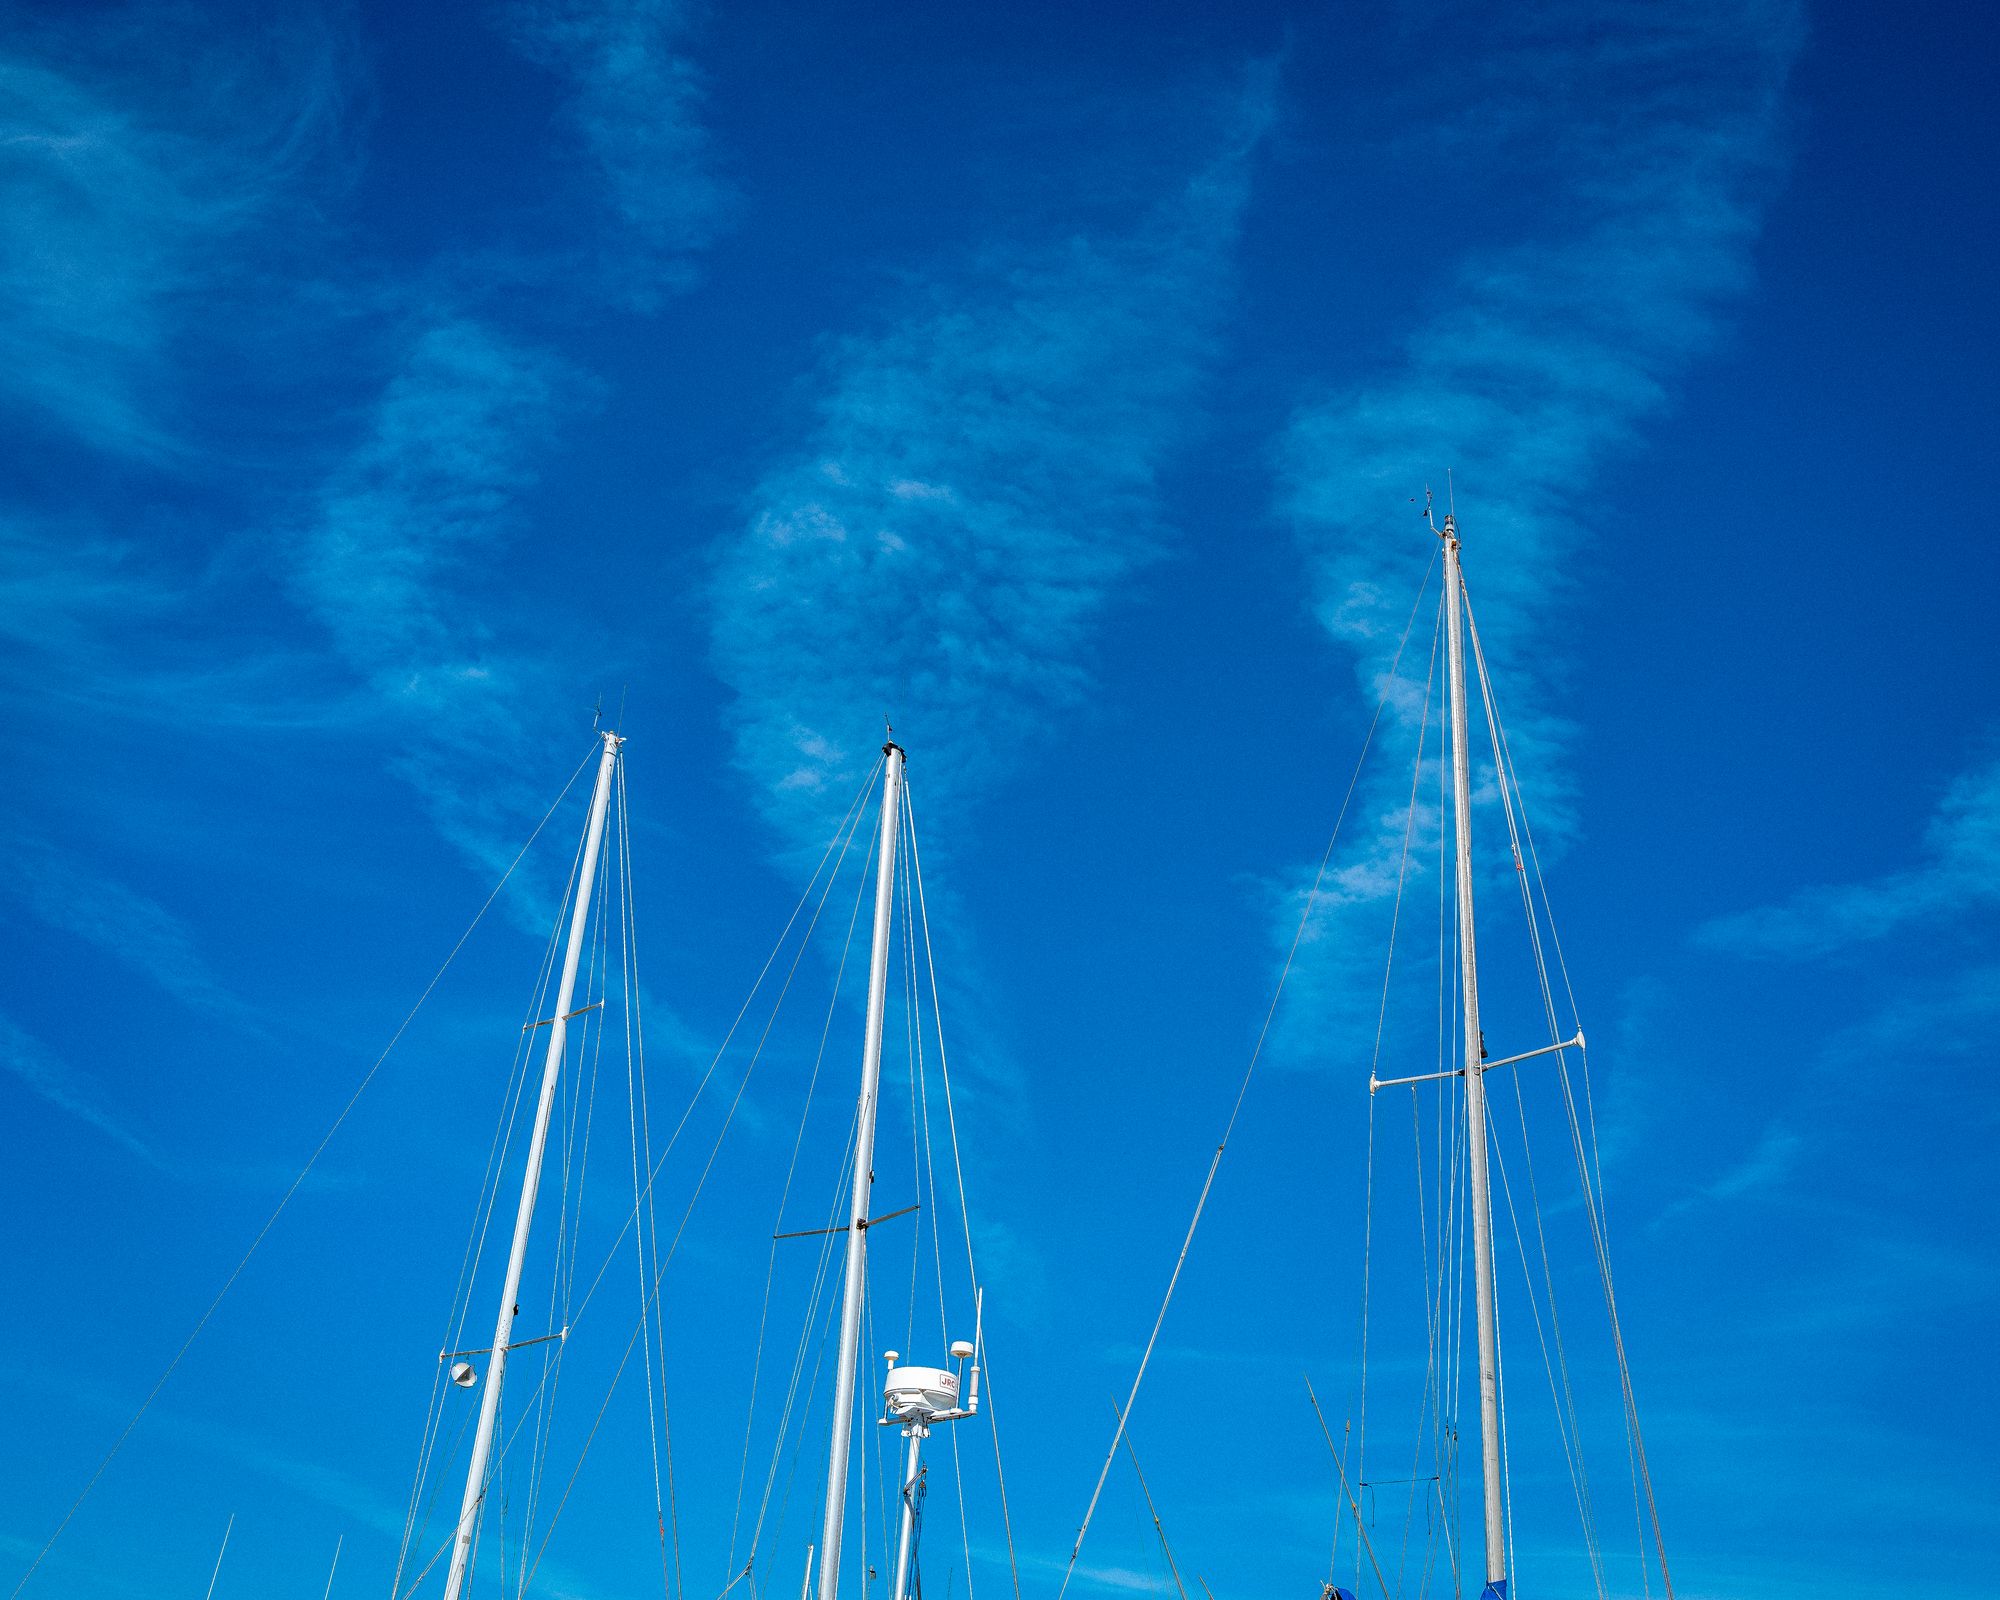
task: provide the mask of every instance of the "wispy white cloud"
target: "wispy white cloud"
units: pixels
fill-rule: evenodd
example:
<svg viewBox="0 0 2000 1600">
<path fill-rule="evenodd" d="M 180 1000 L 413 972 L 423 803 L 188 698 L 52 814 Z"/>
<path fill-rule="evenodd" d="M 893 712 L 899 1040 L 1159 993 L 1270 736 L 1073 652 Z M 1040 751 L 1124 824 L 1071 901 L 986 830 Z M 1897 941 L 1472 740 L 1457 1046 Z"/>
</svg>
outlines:
<svg viewBox="0 0 2000 1600">
<path fill-rule="evenodd" d="M 1540 841 L 1555 844 L 1572 828 L 1567 726 L 1556 693 L 1565 658 L 1550 629 L 1568 590 L 1566 562 L 1585 534 L 1585 500 L 1596 472 L 1666 406 L 1675 377 L 1715 338 L 1723 309 L 1750 281 L 1750 252 L 1783 149 L 1782 98 L 1802 26 L 1793 0 L 1716 0 L 1664 10 L 1612 0 L 1496 11 L 1450 6 L 1432 20 L 1478 68 L 1467 84 L 1427 82 L 1428 105 L 1468 108 L 1441 121 L 1458 163 L 1500 160 L 1514 185 L 1540 196 L 1529 238 L 1467 251 L 1389 373 L 1317 399 L 1296 414 L 1281 447 L 1281 505 L 1305 554 L 1318 619 L 1351 652 L 1372 701 L 1400 636 L 1429 542 L 1410 499 L 1455 468 L 1469 586 Z M 1308 971 L 1299 999 L 1324 1001 L 1319 1021 L 1373 1014 L 1374 992 Z M 1400 832 L 1370 841 L 1376 878 L 1401 850 Z M 1378 785 L 1364 797 L 1401 812 L 1405 796 Z"/>
<path fill-rule="evenodd" d="M 168 1415 L 155 1423 L 160 1431 L 238 1464 L 263 1477 L 331 1510 L 390 1541 L 399 1539 L 403 1530 L 403 1509 L 382 1496 L 377 1485 L 356 1478 L 320 1460 L 308 1457 L 242 1430 L 221 1426 L 205 1419 Z"/>
<path fill-rule="evenodd" d="M 529 796 L 517 774 L 548 772 L 546 753 L 531 749 L 560 675 L 553 652 L 524 642 L 519 602 L 487 579 L 531 524 L 524 505 L 554 434 L 592 395 L 589 377 L 501 319 L 447 306 L 431 310 L 412 330 L 355 446 L 322 486 L 294 574 L 295 589 L 412 744 L 395 764 L 423 796 L 445 837 L 488 868 L 510 855 Z M 519 0 L 500 12 L 513 43 L 567 82 L 567 116 L 599 172 L 626 238 L 600 252 L 611 288 L 643 301 L 686 280 L 693 255 L 715 235 L 727 206 L 727 190 L 713 175 L 698 73 L 682 47 L 692 11 L 678 0 Z M 509 269 L 532 280 L 553 270 L 530 253 Z"/>
<path fill-rule="evenodd" d="M 1773 1123 L 1764 1130 L 1754 1147 L 1740 1159 L 1693 1192 L 1679 1198 L 1662 1212 L 1659 1221 L 1664 1222 L 1705 1202 L 1734 1200 L 1778 1188 L 1795 1170 L 1805 1142 L 1797 1132 L 1779 1123 Z"/>
<path fill-rule="evenodd" d="M 1920 864 L 1857 883 L 1814 886 L 1779 904 L 1729 916 L 1707 924 L 1700 932 L 1700 941 L 1717 948 L 1757 955 L 1800 958 L 1821 956 L 1886 937 L 1915 923 L 1941 921 L 2000 900 L 2000 759 L 1958 776 L 1947 789 L 1926 829 Z"/>
<path fill-rule="evenodd" d="M 62 699 L 132 698 L 130 664 L 115 643 L 159 622 L 186 598 L 187 586 L 162 571 L 131 543 L 22 516 L 0 516 L 0 664 L 9 694 L 24 701 Z"/>
<path fill-rule="evenodd" d="M 302 256 L 326 236 L 324 202 L 348 176 L 340 128 L 352 56 L 337 26 L 309 9 L 290 9 L 245 32 L 186 6 L 142 3 L 75 18 L 24 19 L 0 47 L 0 415 L 44 463 L 76 450 L 120 457 L 118 471 L 15 473 L 0 507 L 0 691 L 17 717 L 111 715 L 189 728 L 319 724 L 349 714 L 300 654 L 273 633 L 259 642 L 229 537 L 190 538 L 184 500 L 217 491 L 233 506 L 248 474 L 232 456 L 246 445 L 246 397 L 275 383 L 268 340 L 297 333 Z M 173 477 L 166 505 L 131 501 L 133 470 Z M 100 507 L 125 494 L 114 531 Z M 312 318 L 314 344 L 325 338 L 324 306 Z M 229 614 L 228 642 L 211 620 Z"/>
<path fill-rule="evenodd" d="M 686 282 L 693 253 L 712 241 L 730 211 L 733 195 L 716 174 L 710 136 L 703 122 L 702 77 L 683 46 L 695 9 L 684 0 L 521 0 L 504 11 L 508 32 L 526 54 L 563 76 L 571 88 L 567 117 L 601 174 L 612 209 L 643 248 L 612 252 L 627 262 L 613 276 L 642 299 Z"/>
<path fill-rule="evenodd" d="M 230 552 L 186 560 L 140 537 L 108 537 L 88 517 L 52 514 L 41 518 L 0 514 L 0 699 L 19 730 L 51 720 L 133 723 L 190 733 L 352 728 L 376 715 L 372 707 L 332 671 L 324 648 L 301 644 L 294 621 L 280 614 L 266 636 L 246 635 L 247 622 L 266 602 L 261 594 L 251 598 L 242 566 Z M 213 625 L 218 614 L 231 618 L 230 630 Z"/>
<path fill-rule="evenodd" d="M 110 538 L 79 517 L 15 518 L 0 514 L 0 701 L 18 731 L 52 722 L 89 721 L 101 730 L 113 722 L 170 730 L 179 739 L 192 734 L 351 729 L 378 716 L 372 704 L 331 670 L 325 648 L 302 645 L 293 621 L 281 615 L 271 634 L 257 640 L 212 626 L 218 613 L 235 621 L 256 613 L 264 600 L 248 598 L 243 573 L 227 559 L 187 565 L 141 538 Z"/>
<path fill-rule="evenodd" d="M 1421 545 L 1409 498 L 1452 467 L 1465 494 L 1466 557 L 1488 651 L 1545 696 L 1530 637 L 1566 592 L 1563 560 L 1581 538 L 1592 473 L 1665 405 L 1673 379 L 1714 337 L 1721 307 L 1748 284 L 1751 248 L 1780 149 L 1780 99 L 1800 34 L 1796 7 L 1787 0 L 1719 0 L 1666 12 L 1613 2 L 1515 12 L 1485 58 L 1522 72 L 1516 100 L 1482 100 L 1481 119 L 1517 117 L 1561 155 L 1560 185 L 1544 237 L 1465 256 L 1394 372 L 1309 405 L 1295 417 L 1283 451 L 1284 506 L 1306 551 L 1321 622 L 1354 651 L 1369 681 L 1382 670 L 1399 631 Z M 1539 737 L 1559 746 L 1561 728 L 1546 726 Z M 1515 737 L 1528 731 L 1517 700 Z"/>
<path fill-rule="evenodd" d="M 184 922 L 156 902 L 17 827 L 0 835 L 0 883 L 46 925 L 75 935 L 143 975 L 196 1012 L 241 1025 L 251 1021 L 248 1008 L 219 981 Z"/>
<path fill-rule="evenodd" d="M 1079 1564 L 1074 1570 L 1075 1581 L 1082 1586 L 1122 1593 L 1163 1593 L 1172 1592 L 1168 1576 L 1109 1564 Z"/>
<path fill-rule="evenodd" d="M 323 486 L 299 549 L 293 580 L 299 597 L 325 624 L 343 657 L 368 681 L 410 742 L 399 765 L 424 796 L 445 835 L 484 864 L 492 865 L 517 835 L 522 796 L 513 779 L 540 696 L 541 671 L 524 648 L 499 636 L 498 622 L 516 609 L 486 576 L 520 523 L 519 496 L 532 485 L 550 433 L 572 412 L 586 390 L 580 376 L 546 351 L 469 318 L 442 315 L 415 331 L 354 449 Z M 525 770 L 547 771 L 546 761 L 534 761 Z"/>
<path fill-rule="evenodd" d="M 167 605 L 163 586 L 147 571 L 138 551 L 100 538 L 60 538 L 52 531 L 9 519 L 0 524 L 0 647 L 42 655 L 79 656 L 111 629 L 131 627 L 160 615 Z"/>
<path fill-rule="evenodd" d="M 105 1104 L 96 1085 L 14 1021 L 0 1013 L 0 1067 L 45 1102 L 94 1129 L 141 1160 L 164 1172 L 170 1168 L 149 1142 Z"/>
<path fill-rule="evenodd" d="M 296 1167 L 273 1160 L 217 1160 L 198 1150 L 191 1157 L 165 1148 L 134 1126 L 132 1119 L 115 1105 L 116 1095 L 107 1096 L 99 1077 L 58 1052 L 6 1014 L 0 1012 L 0 1069 L 44 1102 L 98 1132 L 158 1172 L 172 1179 L 203 1185 L 245 1189 L 262 1194 L 284 1191 L 296 1176 Z M 320 1193 L 358 1188 L 367 1181 L 364 1173 L 315 1170 L 305 1186 Z M 105 1066 L 117 1071 L 131 1064 L 122 1060 Z"/>
<path fill-rule="evenodd" d="M 1832 1264 L 1814 1270 L 1808 1294 L 1785 1294 L 1754 1326 L 1755 1337 L 1788 1343 L 1825 1343 L 1846 1339 L 1863 1330 L 1893 1328 L 1915 1319 L 1948 1322 L 1968 1309 L 1992 1307 L 1993 1267 L 1990 1248 L 1976 1242 L 1970 1247 L 1936 1234 L 1934 1219 L 1916 1226 L 1884 1226 L 1881 1217 L 1853 1217 Z"/>
<path fill-rule="evenodd" d="M 67 1572 L 74 1592 L 138 1597 L 142 1600 L 154 1600 L 159 1592 L 151 1575 L 134 1582 L 120 1570 L 112 1570 L 117 1557 L 111 1556 L 101 1565 L 88 1560 L 70 1562 L 66 1552 L 58 1551 L 51 1556 L 49 1566 L 54 1571 Z M 0 1549 L 25 1566 L 43 1552 L 43 1541 L 0 1531 Z M 86 1581 L 91 1587 L 87 1590 L 75 1586 Z"/>
<path fill-rule="evenodd" d="M 2000 965 L 1987 957 L 1942 972 L 1928 971 L 1916 981 L 1904 985 L 1872 1015 L 1837 1034 L 1830 1043 L 1830 1063 L 1842 1069 L 1880 1070 L 1885 1063 L 1961 1057 L 1982 1049 L 2000 1015 Z"/>
<path fill-rule="evenodd" d="M 1433 718 L 1415 797 L 1407 770 L 1396 783 L 1365 777 L 1323 877 L 1302 875 L 1265 882 L 1273 941 L 1284 954 L 1298 941 L 1272 1037 L 1277 1058 L 1294 1066 L 1312 1062 L 1365 1079 L 1369 1068 L 1368 1041 L 1378 1020 L 1384 1024 L 1385 1062 L 1399 1045 L 1382 1002 L 1384 983 L 1399 979 L 1398 990 L 1434 971 L 1427 946 L 1436 942 L 1435 867 L 1443 817 L 1435 782 L 1439 733 Z M 1396 757 L 1384 747 L 1373 753 L 1385 766 Z M 1400 754 L 1415 761 L 1415 733 Z M 1391 964 L 1386 951 L 1393 931 L 1398 949 Z M 1404 1069 L 1382 1066 L 1382 1076 L 1393 1076 Z M 1395 906 L 1399 881 L 1402 885 L 1402 909 Z"/>
<path fill-rule="evenodd" d="M 146 1419 L 148 1430 L 214 1458 L 225 1460 L 341 1514 L 354 1525 L 371 1530 L 391 1542 L 400 1539 L 404 1528 L 404 1508 L 382 1497 L 376 1487 L 260 1435 L 163 1407 L 150 1407 Z M 94 1378 L 31 1370 L 15 1375 L 16 1381 L 53 1391 L 81 1412 L 116 1426 L 130 1417 L 133 1397 L 110 1390 Z"/>
<path fill-rule="evenodd" d="M 259 31 L 259 44 L 219 40 L 182 8 L 141 7 L 125 17 L 99 16 L 89 31 L 13 28 L 0 61 L 0 405 L 95 449 L 155 459 L 170 458 L 181 448 L 178 367 L 188 341 L 227 327 L 199 316 L 201 299 L 255 269 L 258 235 L 282 215 L 299 220 L 297 181 L 302 170 L 325 159 L 342 83 L 341 56 L 325 35 L 294 19 Z M 154 70 L 167 54 L 182 64 L 172 75 Z"/>
<path fill-rule="evenodd" d="M 456 654 L 463 643 L 463 625 L 450 614 L 442 582 L 476 564 L 492 540 L 509 529 L 514 495 L 534 481 L 532 442 L 560 416 L 565 370 L 548 355 L 471 319 L 443 318 L 418 329 L 376 405 L 364 438 L 322 491 L 322 521 L 301 565 L 307 594 L 346 648 L 362 663 L 395 663 L 385 686 L 421 702 L 434 703 L 449 687 L 424 673 L 403 676 L 403 661 Z"/>
<path fill-rule="evenodd" d="M 754 494 L 749 526 L 723 553 L 715 584 L 714 656 L 734 693 L 737 754 L 789 844 L 818 837 L 829 795 L 858 780 L 890 715 L 922 764 L 934 812 L 1007 765 L 1039 715 L 1074 698 L 1087 682 L 1090 631 L 1116 595 L 1166 544 L 1154 490 L 1168 446 L 1181 434 L 1219 321 L 1251 150 L 1269 114 L 1270 86 L 1260 78 L 1222 156 L 1125 237 L 1076 237 L 1042 248 L 989 248 L 965 270 L 914 288 L 881 329 L 830 341 L 820 367 L 816 424 L 802 444 L 768 472 Z"/>
<path fill-rule="evenodd" d="M 13 701 L 31 709 L 37 697 L 183 726 L 369 725 L 421 736 L 399 760 L 450 838 L 486 862 L 517 830 L 506 770 L 548 679 L 547 662 L 508 635 L 519 606 L 485 577 L 528 523 L 521 506 L 554 428 L 588 389 L 587 380 L 502 317 L 464 311 L 493 278 L 454 256 L 396 277 L 379 267 L 303 265 L 346 175 L 343 116 L 353 55 L 335 22 L 290 14 L 244 36 L 176 6 L 141 4 L 117 16 L 16 30 L 0 60 L 0 403 L 75 442 L 163 467 L 216 491 L 222 515 L 281 529 L 274 550 L 261 533 L 151 541 L 129 528 L 107 533 L 81 493 L 0 518 L 0 663 Z M 657 287 L 715 232 L 723 203 L 699 120 L 700 85 L 681 48 L 688 13 L 678 4 L 529 0 L 506 13 L 517 40 L 570 84 L 572 120 L 613 195 L 624 266 Z M 382 387 L 335 468 L 296 431 L 276 440 L 252 473 L 225 472 L 212 418 L 244 405 L 248 371 L 298 363 L 222 359 L 269 337 L 295 351 L 309 323 L 315 360 L 346 392 L 368 383 L 371 359 Z M 292 595 L 323 622 L 351 680 L 279 618 L 259 591 L 272 564 L 288 575 Z M 480 265 L 539 282 L 556 269 L 552 255 L 496 243 Z M 320 389 L 309 406 L 322 438 L 341 426 Z M 453 298 L 417 286 L 431 276 L 463 282 Z M 311 503 L 291 519 L 263 507 Z M 211 619 L 229 614 L 227 650 Z"/>
<path fill-rule="evenodd" d="M 1125 1594 L 1162 1592 L 1173 1593 L 1171 1581 L 1165 1571 L 1149 1572 L 1112 1563 L 1078 1563 L 1072 1569 L 1067 1561 L 1058 1556 L 1023 1554 L 1018 1559 L 1019 1566 L 1066 1578 L 1083 1588 Z"/>
</svg>

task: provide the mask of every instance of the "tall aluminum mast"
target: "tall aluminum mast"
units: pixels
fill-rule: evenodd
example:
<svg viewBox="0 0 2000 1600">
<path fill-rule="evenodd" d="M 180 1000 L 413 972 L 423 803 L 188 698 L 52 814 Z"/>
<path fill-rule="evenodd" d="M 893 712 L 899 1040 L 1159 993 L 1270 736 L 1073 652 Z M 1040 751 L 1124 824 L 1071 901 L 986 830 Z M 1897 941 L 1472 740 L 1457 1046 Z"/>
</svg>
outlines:
<svg viewBox="0 0 2000 1600">
<path fill-rule="evenodd" d="M 1486 1595 L 1504 1600 L 1507 1576 L 1498 1389 L 1498 1348 L 1493 1275 L 1491 1214 L 1484 1087 L 1485 1053 L 1478 1004 L 1471 849 L 1470 767 L 1463 641 L 1463 583 L 1455 518 L 1447 513 L 1440 535 L 1444 542 L 1451 741 L 1456 839 L 1457 920 L 1464 1010 L 1464 1072 L 1476 1294 Z"/>
<path fill-rule="evenodd" d="M 528 1153 L 506 1275 L 500 1301 L 473 1448 L 444 1591 L 445 1600 L 458 1600 L 469 1572 L 479 1513 L 486 1488 L 502 1385 L 530 1231 L 572 1007 L 574 988 L 586 931 L 610 793 L 623 738 L 605 732 L 571 915 L 566 953 L 550 1033 L 537 1112 Z"/>
<path fill-rule="evenodd" d="M 871 961 L 851 1200 L 847 1233 L 842 1315 L 818 1582 L 818 1600 L 837 1600 L 846 1492 L 865 1287 L 866 1233 L 873 1178 L 872 1159 L 876 1123 L 882 1035 L 892 914 L 904 752 L 893 741 L 886 743 Z"/>
</svg>

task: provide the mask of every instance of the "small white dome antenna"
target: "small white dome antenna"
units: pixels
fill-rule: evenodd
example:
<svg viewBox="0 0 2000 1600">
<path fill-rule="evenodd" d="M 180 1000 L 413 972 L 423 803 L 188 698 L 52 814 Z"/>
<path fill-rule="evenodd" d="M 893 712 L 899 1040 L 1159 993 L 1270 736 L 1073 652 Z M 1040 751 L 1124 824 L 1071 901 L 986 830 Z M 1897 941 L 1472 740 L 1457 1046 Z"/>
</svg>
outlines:
<svg viewBox="0 0 2000 1600">
<path fill-rule="evenodd" d="M 947 1358 L 961 1363 L 961 1373 L 945 1367 L 900 1365 L 898 1352 L 886 1352 L 888 1365 L 883 1394 L 886 1415 L 881 1419 L 882 1426 L 900 1426 L 906 1444 L 901 1516 L 892 1600 L 911 1600 L 917 1529 L 923 1497 L 922 1443 L 934 1425 L 977 1415 L 979 1372 L 977 1363 L 983 1328 L 983 1290 L 975 1290 L 975 1338 L 951 1340 Z M 961 1395 L 961 1374 L 964 1362 L 971 1361 L 967 1386 Z"/>
</svg>

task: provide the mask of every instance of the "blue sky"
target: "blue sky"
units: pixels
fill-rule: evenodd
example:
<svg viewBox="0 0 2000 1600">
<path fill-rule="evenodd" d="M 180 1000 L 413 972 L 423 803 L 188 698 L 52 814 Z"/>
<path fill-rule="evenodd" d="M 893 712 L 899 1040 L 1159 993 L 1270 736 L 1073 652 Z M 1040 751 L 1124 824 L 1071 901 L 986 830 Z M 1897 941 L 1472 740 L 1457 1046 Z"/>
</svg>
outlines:
<svg viewBox="0 0 2000 1600">
<path fill-rule="evenodd" d="M 1980 1049 L 2000 1009 L 2000 741 L 1982 488 L 1994 475 L 1991 30 L 1975 15 L 1785 2 L 886 7 L 569 0 L 421 7 L 24 4 L 0 47 L 0 699 L 13 758 L 0 810 L 7 1273 L 0 1554 L 25 1569 L 590 744 L 593 706 L 623 707 L 653 1105 L 687 1100 L 893 721 L 909 750 L 1024 1588 L 1052 1593 L 1412 602 L 1433 552 L 1414 503 L 1451 470 L 1470 580 L 1589 1037 L 1617 1286 L 1677 1594 L 1783 1600 L 1878 1575 L 1934 1597 L 1983 1594 L 1999 1496 L 1990 1454 L 1995 1100 Z M 88 1599 L 196 1593 L 235 1514 L 216 1595 L 319 1594 L 338 1539 L 337 1595 L 387 1589 L 456 1255 L 580 811 L 575 790 L 27 1589 Z M 1421 697 L 1393 694 L 1132 1423 L 1175 1553 L 1217 1596 L 1315 1591 L 1336 1521 L 1330 1466 L 1299 1377 L 1309 1371 L 1336 1425 L 1355 1413 L 1366 1085 Z M 768 1233 L 834 971 L 815 956 L 726 1139 L 662 1298 L 687 1594 L 722 1589 Z M 594 1598 L 660 1582 L 644 1404 L 626 1390 L 534 1588 Z M 1590 1594 L 1527 1323 L 1507 1301 L 1520 1594 Z M 1136 1483 L 1114 1471 L 1072 1589 L 1103 1595 L 1167 1583 Z M 991 1474 L 967 1465 L 968 1534 L 943 1517 L 929 1559 L 1006 1592 Z M 1373 1385 L 1394 1412 L 1412 1240 L 1383 1225 Z M 1528 1012 L 1500 877 L 1490 881 L 1496 1031 Z M 1610 1369 L 1579 1354 L 1584 1433 L 1623 1458 Z M 579 1430 L 636 1314 L 577 1342 Z M 800 1147 L 804 1193 L 832 1193 L 840 1139 L 824 1116 Z M 845 982 L 824 1069 L 844 1099 L 860 1026 Z M 1580 1255 L 1562 1303 L 1583 1349 L 1595 1290 Z M 795 1519 L 761 1582 L 793 1583 L 809 1532 Z M 1553 1244 L 1580 1245 L 1547 1144 Z"/>
</svg>

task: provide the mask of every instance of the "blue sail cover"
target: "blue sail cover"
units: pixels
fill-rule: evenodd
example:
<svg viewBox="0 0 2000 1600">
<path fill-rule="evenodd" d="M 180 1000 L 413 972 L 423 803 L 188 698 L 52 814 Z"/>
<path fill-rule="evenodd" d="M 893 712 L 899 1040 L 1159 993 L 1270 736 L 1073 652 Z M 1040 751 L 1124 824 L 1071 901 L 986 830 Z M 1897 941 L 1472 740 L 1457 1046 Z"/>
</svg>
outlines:
<svg viewBox="0 0 2000 1600">
<path fill-rule="evenodd" d="M 1509 1580 L 1503 1579 L 1492 1580 L 1482 1592 L 1480 1600 L 1506 1600 Z"/>
</svg>

